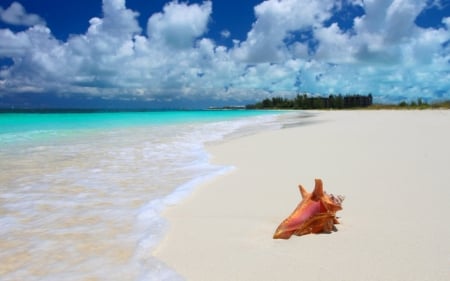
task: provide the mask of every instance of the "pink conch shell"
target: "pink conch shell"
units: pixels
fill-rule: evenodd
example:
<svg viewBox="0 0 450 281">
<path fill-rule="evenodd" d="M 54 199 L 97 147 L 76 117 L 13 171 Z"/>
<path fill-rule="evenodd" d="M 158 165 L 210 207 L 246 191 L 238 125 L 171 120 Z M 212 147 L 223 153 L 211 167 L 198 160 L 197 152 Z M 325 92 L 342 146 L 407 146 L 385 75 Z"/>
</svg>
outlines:
<svg viewBox="0 0 450 281">
<path fill-rule="evenodd" d="M 291 215 L 282 222 L 275 231 L 273 238 L 276 239 L 289 239 L 293 234 L 299 236 L 312 233 L 329 233 L 335 229 L 334 224 L 339 224 L 336 216 L 336 212 L 343 209 L 341 205 L 344 198 L 343 196 L 335 196 L 331 194 L 327 194 L 323 189 L 322 179 L 316 179 L 314 191 L 312 193 L 308 193 L 302 185 L 299 185 L 300 192 L 302 197 L 302 201 L 298 205 Z"/>
</svg>

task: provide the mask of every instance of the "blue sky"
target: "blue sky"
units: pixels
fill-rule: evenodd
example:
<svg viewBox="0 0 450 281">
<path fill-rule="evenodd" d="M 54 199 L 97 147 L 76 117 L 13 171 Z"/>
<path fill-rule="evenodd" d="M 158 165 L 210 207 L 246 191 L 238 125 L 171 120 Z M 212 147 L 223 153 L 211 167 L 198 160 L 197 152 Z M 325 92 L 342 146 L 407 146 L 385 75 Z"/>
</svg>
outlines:
<svg viewBox="0 0 450 281">
<path fill-rule="evenodd" d="M 450 0 L 257 0 L 177 1 L 149 0 L 0 0 L 0 107 L 18 106 L 29 107 L 57 106 L 62 107 L 199 107 L 210 105 L 237 104 L 257 101 L 270 96 L 292 97 L 301 92 L 325 95 L 339 93 L 372 93 L 376 102 L 395 102 L 420 98 L 431 102 L 450 98 Z"/>
</svg>

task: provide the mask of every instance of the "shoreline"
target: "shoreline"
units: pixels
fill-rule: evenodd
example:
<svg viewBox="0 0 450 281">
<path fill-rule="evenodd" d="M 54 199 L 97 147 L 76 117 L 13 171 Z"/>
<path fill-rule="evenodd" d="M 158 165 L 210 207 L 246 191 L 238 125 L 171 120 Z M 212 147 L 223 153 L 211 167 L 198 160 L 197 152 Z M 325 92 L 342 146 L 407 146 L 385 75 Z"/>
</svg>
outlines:
<svg viewBox="0 0 450 281">
<path fill-rule="evenodd" d="M 214 164 L 234 166 L 234 170 L 201 184 L 178 205 L 168 207 L 162 214 L 169 222 L 169 230 L 154 251 L 154 255 L 188 280 L 291 280 L 295 279 L 320 280 L 447 280 L 450 276 L 447 264 L 450 244 L 446 239 L 450 234 L 445 217 L 450 211 L 448 201 L 450 191 L 444 187 L 449 183 L 450 151 L 447 146 L 450 141 L 450 111 L 322 111 L 305 124 L 288 126 L 283 129 L 245 136 L 207 147 Z M 271 239 L 275 228 L 293 209 L 300 200 L 297 185 L 302 184 L 309 190 L 313 188 L 314 178 L 322 178 L 326 192 L 347 196 L 339 213 L 341 223 L 333 233 L 295 237 L 285 241 Z"/>
</svg>

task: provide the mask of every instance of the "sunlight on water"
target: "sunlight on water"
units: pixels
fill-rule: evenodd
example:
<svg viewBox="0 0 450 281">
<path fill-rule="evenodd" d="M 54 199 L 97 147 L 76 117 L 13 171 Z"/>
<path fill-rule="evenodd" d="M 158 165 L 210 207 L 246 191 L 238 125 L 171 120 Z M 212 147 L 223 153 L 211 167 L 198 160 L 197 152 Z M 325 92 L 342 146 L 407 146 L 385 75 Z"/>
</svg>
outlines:
<svg viewBox="0 0 450 281">
<path fill-rule="evenodd" d="M 165 222 L 159 215 L 164 206 L 176 203 L 203 179 L 227 171 L 228 167 L 215 166 L 209 163 L 204 143 L 222 140 L 226 135 L 277 127 L 276 114 L 234 119 L 226 118 L 209 118 L 205 121 L 194 120 L 172 122 L 146 123 L 134 115 L 134 121 L 113 126 L 112 117 L 104 123 L 89 120 L 87 129 L 70 122 L 64 126 L 48 117 L 45 130 L 36 125 L 34 131 L 26 128 L 26 122 L 14 129 L 2 124 L 0 155 L 0 235 L 0 275 L 2 280 L 144 280 L 176 279 L 180 277 L 151 255 L 152 248 L 164 234 Z M 50 126 L 55 121 L 59 126 Z"/>
</svg>

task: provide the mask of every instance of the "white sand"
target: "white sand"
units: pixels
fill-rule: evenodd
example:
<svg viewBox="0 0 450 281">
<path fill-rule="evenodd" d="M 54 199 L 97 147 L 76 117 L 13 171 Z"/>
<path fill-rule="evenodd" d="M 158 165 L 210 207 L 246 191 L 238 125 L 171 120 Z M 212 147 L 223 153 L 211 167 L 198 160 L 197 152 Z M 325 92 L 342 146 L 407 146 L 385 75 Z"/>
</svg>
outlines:
<svg viewBox="0 0 450 281">
<path fill-rule="evenodd" d="M 165 214 L 170 224 L 169 234 L 155 251 L 155 255 L 189 280 L 383 280 L 450 280 L 450 111 L 341 111 L 321 112 L 313 119 L 316 123 L 236 139 L 210 148 L 214 162 L 237 167 L 233 171 L 197 188 L 195 192 L 179 205 L 170 207 Z M 301 183 L 310 191 L 313 187 L 315 177 L 322 178 L 326 192 L 346 195 L 337 233 L 294 237 L 288 240 L 273 240 L 272 235 L 279 223 L 290 214 L 300 200 L 297 184 Z"/>
</svg>

